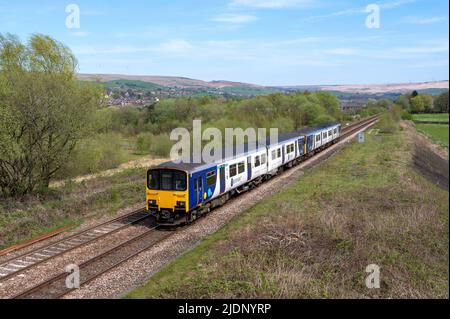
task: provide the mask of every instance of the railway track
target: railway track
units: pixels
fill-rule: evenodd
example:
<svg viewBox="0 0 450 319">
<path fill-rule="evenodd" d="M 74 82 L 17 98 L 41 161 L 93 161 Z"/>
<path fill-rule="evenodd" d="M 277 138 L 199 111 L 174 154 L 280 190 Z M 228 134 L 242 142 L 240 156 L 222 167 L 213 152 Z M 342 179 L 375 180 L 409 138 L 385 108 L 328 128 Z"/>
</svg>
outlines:
<svg viewBox="0 0 450 319">
<path fill-rule="evenodd" d="M 173 232 L 169 233 L 155 230 L 159 226 L 155 223 L 149 229 L 142 234 L 116 246 L 105 252 L 79 265 L 80 283 L 80 287 L 86 284 L 105 273 L 125 262 L 144 251 L 150 248 L 159 242 L 170 236 Z M 65 271 L 13 297 L 15 299 L 59 299 L 77 288 L 66 287 L 66 279 L 69 274 Z"/>
<path fill-rule="evenodd" d="M 379 117 L 379 115 L 375 115 L 373 116 L 349 126 L 343 129 L 343 133 L 341 137 L 342 138 L 344 138 L 362 129 L 362 128 L 371 124 L 373 124 L 378 121 Z"/>
<path fill-rule="evenodd" d="M 157 230 L 158 226 L 154 221 L 148 230 L 79 265 L 80 275 L 80 287 L 86 284 L 152 247 L 159 242 L 171 236 L 174 232 L 165 232 Z M 71 242 L 75 245 L 60 251 L 53 251 L 54 255 L 48 255 L 41 260 L 17 270 L 7 275 L 7 278 L 45 261 L 64 253 L 89 243 L 99 238 L 106 236 L 137 222 L 142 220 L 147 217 L 144 209 L 142 209 L 120 218 L 101 224 L 42 248 L 15 258 L 0 265 L 0 271 L 4 265 L 10 265 L 26 258 L 38 254 L 36 253 L 47 251 L 52 247 L 57 247 L 62 244 Z M 63 297 L 77 288 L 68 288 L 66 284 L 67 272 L 61 272 L 55 276 L 14 296 L 15 299 L 55 299 Z M 373 116 L 344 128 L 342 133 L 341 138 L 345 138 L 352 135 L 360 130 L 373 124 L 378 120 L 378 116 Z M 74 243 L 73 239 L 79 239 L 84 238 L 85 242 Z M 86 236 L 95 234 L 95 237 Z"/>
<path fill-rule="evenodd" d="M 140 209 L 123 216 L 92 227 L 83 231 L 57 241 L 40 248 L 35 249 L 29 252 L 0 263 L 0 282 L 18 275 L 23 272 L 37 265 L 63 254 L 93 242 L 99 239 L 114 233 L 138 222 L 148 217 L 144 209 Z"/>
</svg>

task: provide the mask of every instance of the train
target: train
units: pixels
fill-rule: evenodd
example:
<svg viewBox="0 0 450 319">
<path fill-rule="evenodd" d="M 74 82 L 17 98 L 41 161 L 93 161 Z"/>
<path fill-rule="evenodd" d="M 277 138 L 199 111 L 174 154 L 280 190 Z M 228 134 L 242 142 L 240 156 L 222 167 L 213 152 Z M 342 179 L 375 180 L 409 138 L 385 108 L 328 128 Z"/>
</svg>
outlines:
<svg viewBox="0 0 450 319">
<path fill-rule="evenodd" d="M 234 147 L 232 152 L 223 152 L 223 156 L 211 163 L 194 163 L 190 161 L 178 163 L 174 162 L 166 162 L 148 170 L 147 175 L 146 200 L 146 207 L 148 214 L 154 216 L 160 225 L 186 225 L 229 201 L 232 197 L 257 187 L 267 180 L 277 175 L 281 172 L 299 163 L 339 141 L 341 134 L 342 127 L 340 123 L 330 123 L 281 135 L 275 143 L 268 140 L 263 143 L 244 143 L 242 148 Z"/>
</svg>

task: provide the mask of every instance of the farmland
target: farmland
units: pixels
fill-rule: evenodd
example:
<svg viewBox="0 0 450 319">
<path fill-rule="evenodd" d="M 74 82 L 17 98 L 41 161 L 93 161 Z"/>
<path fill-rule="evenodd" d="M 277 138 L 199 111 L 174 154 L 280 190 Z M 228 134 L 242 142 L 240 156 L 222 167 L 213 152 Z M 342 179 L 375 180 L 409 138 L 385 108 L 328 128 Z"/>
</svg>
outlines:
<svg viewBox="0 0 450 319">
<path fill-rule="evenodd" d="M 449 125 L 447 124 L 417 124 L 415 125 L 417 130 L 433 140 L 435 142 L 447 148 L 449 147 Z M 447 119 L 448 121 L 448 116 Z"/>
</svg>

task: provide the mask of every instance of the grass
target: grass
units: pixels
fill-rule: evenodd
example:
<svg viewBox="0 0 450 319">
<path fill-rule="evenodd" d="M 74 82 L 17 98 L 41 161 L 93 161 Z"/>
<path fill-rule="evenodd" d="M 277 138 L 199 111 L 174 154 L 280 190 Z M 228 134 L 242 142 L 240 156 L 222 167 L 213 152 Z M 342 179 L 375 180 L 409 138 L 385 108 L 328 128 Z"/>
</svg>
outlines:
<svg viewBox="0 0 450 319">
<path fill-rule="evenodd" d="M 156 274 L 145 284 L 128 294 L 126 298 L 351 298 L 448 298 L 448 209 L 448 193 L 427 181 L 409 166 L 412 148 L 407 142 L 402 131 L 391 135 L 368 136 L 365 144 L 353 143 L 328 160 L 309 171 L 297 182 L 281 192 L 262 201 L 232 221 Z M 365 287 L 366 266 L 374 263 L 381 267 L 381 289 L 370 290 Z"/>
<path fill-rule="evenodd" d="M 430 138 L 437 143 L 448 148 L 449 146 L 449 125 L 447 124 L 416 124 L 415 126 L 418 131 L 424 134 Z"/>
<path fill-rule="evenodd" d="M 449 120 L 449 113 L 442 113 L 440 114 L 413 114 L 412 116 L 414 121 L 427 121 L 444 122 L 448 122 Z"/>
<path fill-rule="evenodd" d="M 47 194 L 29 196 L 19 199 L 4 199 L 0 204 L 0 250 L 44 234 L 67 225 L 78 225 L 88 218 L 96 218 L 111 215 L 121 209 L 144 202 L 145 169 L 130 169 L 112 176 L 98 178 L 77 184 L 68 182 L 64 187 L 50 190 Z"/>
</svg>

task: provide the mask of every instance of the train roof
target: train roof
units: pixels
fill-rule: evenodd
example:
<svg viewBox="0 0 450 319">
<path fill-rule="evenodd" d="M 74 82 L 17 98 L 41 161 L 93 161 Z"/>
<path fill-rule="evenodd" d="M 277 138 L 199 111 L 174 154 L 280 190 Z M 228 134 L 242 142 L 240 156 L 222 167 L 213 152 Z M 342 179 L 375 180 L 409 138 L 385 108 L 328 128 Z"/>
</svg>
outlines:
<svg viewBox="0 0 450 319">
<path fill-rule="evenodd" d="M 185 158 L 179 163 L 171 161 L 163 163 L 155 167 L 155 169 L 179 169 L 191 173 L 203 169 L 205 169 L 216 166 L 217 164 L 226 160 L 230 160 L 237 157 L 241 157 L 254 152 L 265 149 L 266 146 L 272 146 L 281 144 L 285 142 L 313 134 L 314 134 L 323 129 L 340 125 L 340 123 L 328 123 L 309 128 L 308 128 L 280 135 L 276 143 L 271 143 L 270 138 L 265 141 L 249 142 L 240 145 L 239 149 L 237 145 L 229 146 L 222 147 L 222 157 L 211 163 L 205 163 L 202 158 L 200 162 L 194 162 L 193 154 L 189 158 Z"/>
</svg>

